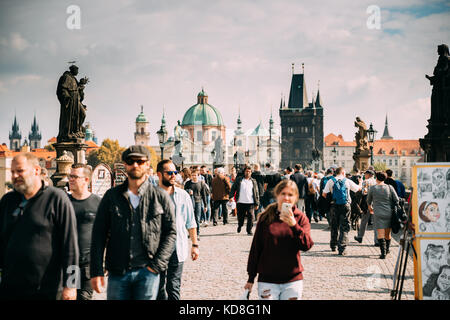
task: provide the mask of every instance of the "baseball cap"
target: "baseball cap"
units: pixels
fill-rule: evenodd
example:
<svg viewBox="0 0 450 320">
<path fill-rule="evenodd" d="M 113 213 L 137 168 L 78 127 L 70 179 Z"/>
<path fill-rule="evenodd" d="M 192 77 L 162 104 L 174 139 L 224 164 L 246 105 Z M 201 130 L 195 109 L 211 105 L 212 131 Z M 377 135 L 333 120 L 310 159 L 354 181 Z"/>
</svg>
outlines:
<svg viewBox="0 0 450 320">
<path fill-rule="evenodd" d="M 371 170 L 367 170 L 363 173 L 368 174 L 369 174 L 373 176 L 374 174 L 375 176 L 375 172 Z"/>
<path fill-rule="evenodd" d="M 131 146 L 123 152 L 122 156 L 122 160 L 124 161 L 129 158 L 133 156 L 138 157 L 145 157 L 148 159 L 150 159 L 151 158 L 149 150 L 144 146 L 138 145 L 133 145 Z"/>
</svg>

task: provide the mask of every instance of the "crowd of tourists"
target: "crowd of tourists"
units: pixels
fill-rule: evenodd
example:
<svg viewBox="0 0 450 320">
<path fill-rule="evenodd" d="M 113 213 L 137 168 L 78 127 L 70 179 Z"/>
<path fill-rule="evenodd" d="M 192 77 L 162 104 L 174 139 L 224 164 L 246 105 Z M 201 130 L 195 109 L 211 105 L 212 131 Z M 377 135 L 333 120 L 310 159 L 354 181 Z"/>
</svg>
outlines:
<svg viewBox="0 0 450 320">
<path fill-rule="evenodd" d="M 127 175 L 125 182 L 108 190 L 102 198 L 90 192 L 92 168 L 84 164 L 76 164 L 72 166 L 66 191 L 53 187 L 41 168 L 38 159 L 30 153 L 21 153 L 12 159 L 11 173 L 14 190 L 4 195 L 0 202 L 0 299 L 38 299 L 91 300 L 94 293 L 106 290 L 107 300 L 179 300 L 183 265 L 186 259 L 198 260 L 201 228 L 213 228 L 219 224 L 228 225 L 231 216 L 237 216 L 237 233 L 241 233 L 243 227 L 252 240 L 247 266 L 248 279 L 244 287 L 251 292 L 256 277 L 258 282 L 258 295 L 260 299 L 301 299 L 303 272 L 300 252 L 309 250 L 314 244 L 310 230 L 312 224 L 326 219 L 329 225 L 331 250 L 346 256 L 350 228 L 355 221 L 359 227 L 355 241 L 361 243 L 368 224 L 373 224 L 375 231 L 375 244 L 380 247 L 380 258 L 385 258 L 389 251 L 391 235 L 390 228 L 391 206 L 407 195 L 401 182 L 392 178 L 392 171 L 376 172 L 371 168 L 363 173 L 347 174 L 343 168 L 333 167 L 321 172 L 303 169 L 300 163 L 277 172 L 268 162 L 262 170 L 259 164 L 231 168 L 228 172 L 223 166 L 209 170 L 205 165 L 179 169 L 171 160 L 161 160 L 155 169 L 150 166 L 150 155 L 147 148 L 135 145 L 125 150 L 121 156 Z"/>
</svg>

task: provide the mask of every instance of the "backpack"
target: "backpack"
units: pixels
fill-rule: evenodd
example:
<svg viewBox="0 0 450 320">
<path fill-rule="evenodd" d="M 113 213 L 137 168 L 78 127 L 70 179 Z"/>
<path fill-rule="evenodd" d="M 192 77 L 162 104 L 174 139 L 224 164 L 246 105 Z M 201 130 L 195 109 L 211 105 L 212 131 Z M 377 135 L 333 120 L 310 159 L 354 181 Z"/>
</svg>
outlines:
<svg viewBox="0 0 450 320">
<path fill-rule="evenodd" d="M 311 195 L 315 195 L 316 191 L 313 184 L 313 180 L 310 180 L 312 181 L 308 183 L 308 194 Z"/>
<path fill-rule="evenodd" d="M 325 186 L 327 183 L 332 177 L 333 176 L 326 176 L 322 178 L 320 184 L 320 193 L 321 195 L 323 191 L 325 187 Z"/>
<path fill-rule="evenodd" d="M 341 179 L 343 180 L 337 180 L 334 176 L 332 179 L 334 183 L 333 188 L 333 199 L 337 205 L 342 205 L 347 204 L 347 188 L 345 184 L 346 180 L 346 178 Z"/>
</svg>

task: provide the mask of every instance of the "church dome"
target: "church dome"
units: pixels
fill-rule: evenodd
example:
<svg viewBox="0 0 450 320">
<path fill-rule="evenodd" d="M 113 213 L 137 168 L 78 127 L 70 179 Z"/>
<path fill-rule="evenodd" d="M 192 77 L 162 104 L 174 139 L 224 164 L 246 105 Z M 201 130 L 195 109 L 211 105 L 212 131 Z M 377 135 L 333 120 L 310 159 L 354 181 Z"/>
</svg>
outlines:
<svg viewBox="0 0 450 320">
<path fill-rule="evenodd" d="M 194 125 L 211 126 L 224 126 L 223 122 L 222 117 L 219 111 L 213 106 L 207 103 L 208 96 L 203 89 L 198 95 L 198 103 L 190 107 L 185 114 L 182 121 L 181 125 L 184 126 Z"/>
</svg>

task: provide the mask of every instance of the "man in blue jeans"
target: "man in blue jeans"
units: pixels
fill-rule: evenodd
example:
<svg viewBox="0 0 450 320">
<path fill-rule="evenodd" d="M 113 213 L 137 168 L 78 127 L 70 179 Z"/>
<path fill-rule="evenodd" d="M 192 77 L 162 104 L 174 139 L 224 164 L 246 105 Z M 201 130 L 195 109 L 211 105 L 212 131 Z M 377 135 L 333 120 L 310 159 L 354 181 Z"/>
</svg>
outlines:
<svg viewBox="0 0 450 320">
<path fill-rule="evenodd" d="M 192 242 L 190 253 L 192 260 L 196 260 L 199 255 L 199 250 L 197 241 L 196 230 L 197 226 L 194 215 L 192 201 L 189 195 L 186 191 L 175 186 L 176 181 L 176 170 L 175 166 L 171 160 L 163 160 L 158 163 L 157 172 L 159 179 L 159 187 L 166 191 L 170 195 L 171 199 L 175 206 L 175 213 L 177 224 L 177 239 L 175 249 L 170 259 L 167 271 L 161 273 L 158 297 L 157 300 L 180 300 L 180 295 L 181 279 L 184 262 L 187 259 L 189 247 L 188 234 Z"/>
<path fill-rule="evenodd" d="M 149 167 L 150 153 L 146 147 L 136 145 L 126 149 L 122 155 L 128 177 L 124 183 L 107 191 L 101 201 L 95 219 L 92 233 L 91 250 L 91 285 L 96 292 L 100 293 L 105 284 L 103 265 L 105 246 L 106 248 L 106 269 L 109 273 L 107 295 L 107 300 L 155 300 L 158 294 L 160 274 L 166 270 L 176 242 L 176 231 L 175 208 L 167 192 L 151 184 L 148 179 L 147 174 Z"/>
</svg>

